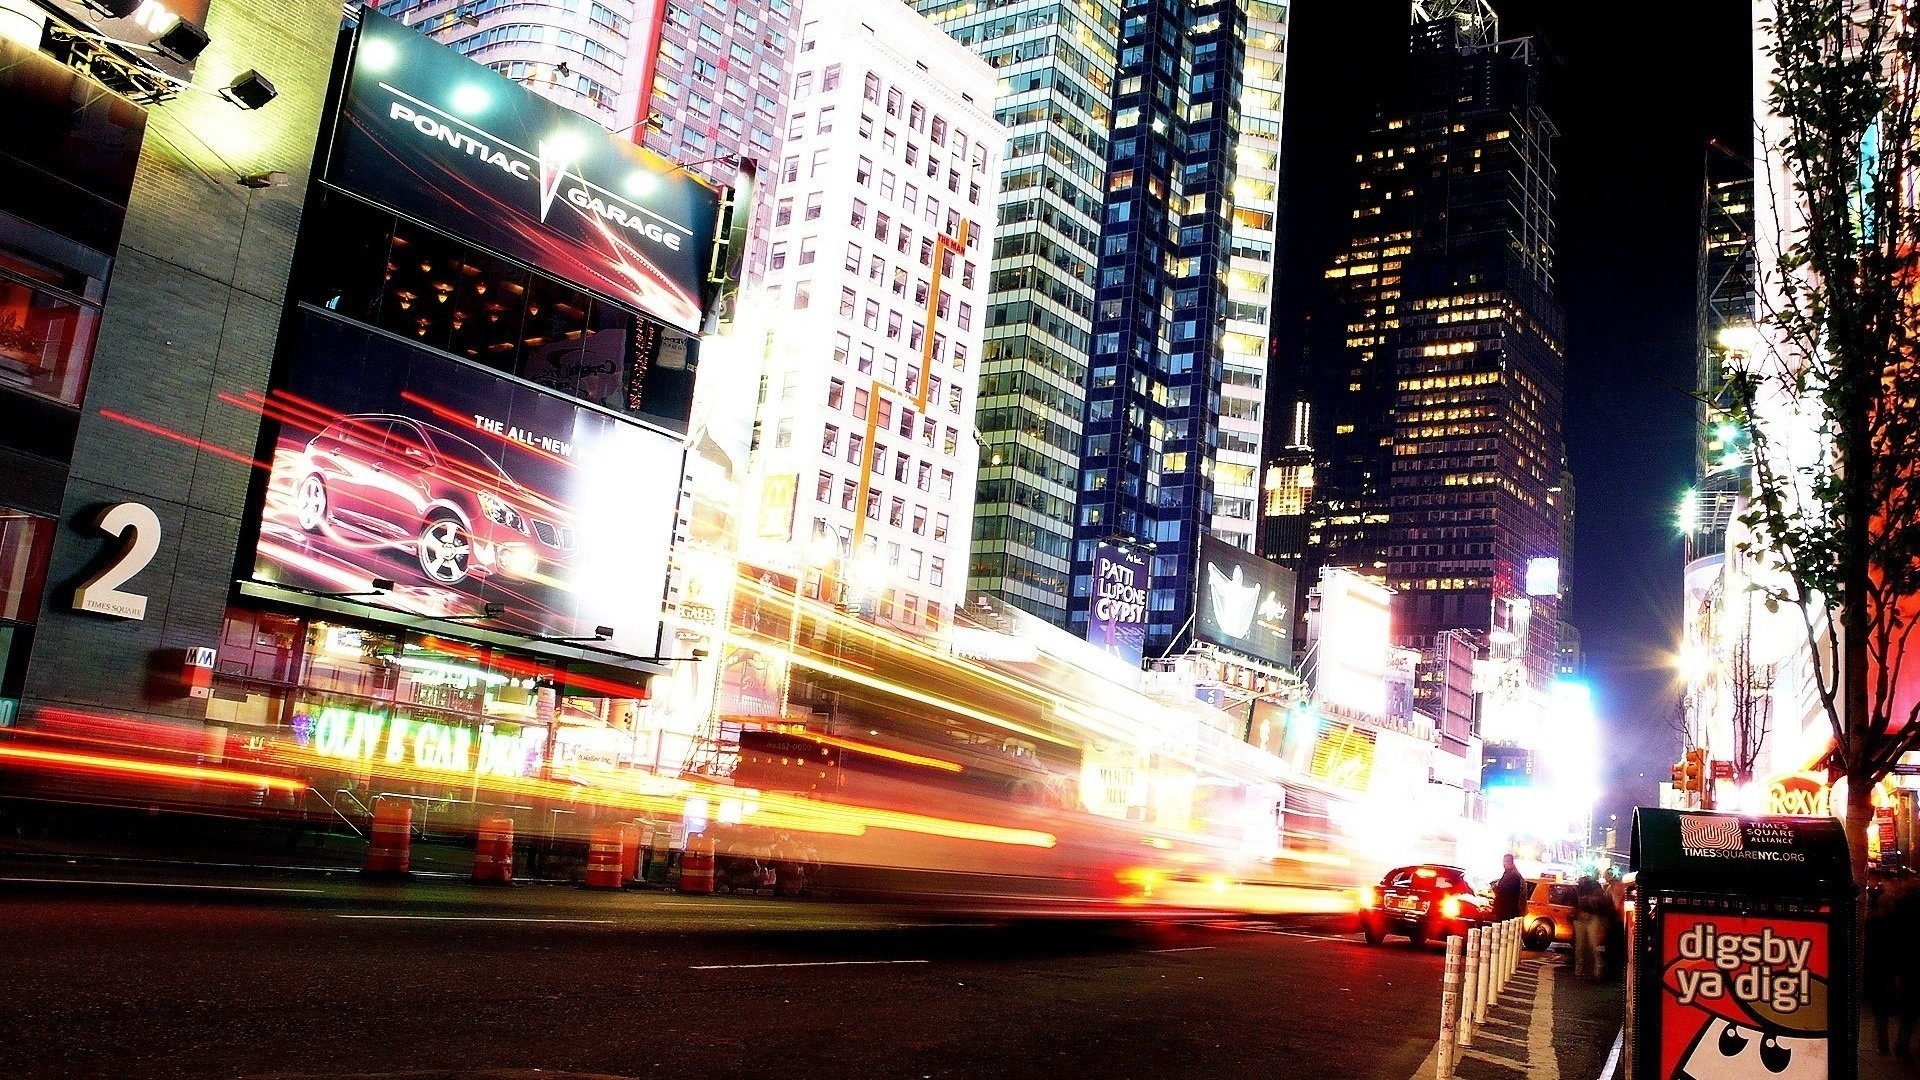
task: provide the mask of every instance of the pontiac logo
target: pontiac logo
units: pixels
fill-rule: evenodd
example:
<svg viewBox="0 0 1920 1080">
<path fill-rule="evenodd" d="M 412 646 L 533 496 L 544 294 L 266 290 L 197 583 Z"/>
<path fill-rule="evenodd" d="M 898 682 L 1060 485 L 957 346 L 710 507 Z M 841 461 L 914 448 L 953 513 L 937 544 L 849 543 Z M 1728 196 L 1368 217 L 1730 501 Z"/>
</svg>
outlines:
<svg viewBox="0 0 1920 1080">
<path fill-rule="evenodd" d="M 535 152 L 526 150 L 383 82 L 378 85 L 394 97 L 387 110 L 388 119 L 520 181 L 537 183 L 540 222 L 546 222 L 556 197 L 562 197 L 589 216 L 672 251 L 680 251 L 690 229 L 586 180 L 574 170 L 580 152 L 576 143 L 565 133 L 553 140 L 541 139 Z"/>
</svg>

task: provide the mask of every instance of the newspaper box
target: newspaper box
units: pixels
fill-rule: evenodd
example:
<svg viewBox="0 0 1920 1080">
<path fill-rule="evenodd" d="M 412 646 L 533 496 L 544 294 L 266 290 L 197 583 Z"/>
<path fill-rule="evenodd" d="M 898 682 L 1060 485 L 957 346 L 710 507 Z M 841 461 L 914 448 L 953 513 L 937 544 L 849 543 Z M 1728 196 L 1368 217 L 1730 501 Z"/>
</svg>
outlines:
<svg viewBox="0 0 1920 1080">
<path fill-rule="evenodd" d="M 1750 1077 L 1777 1080 L 1856 1077 L 1857 1014 L 1855 894 L 1846 839 L 1838 820 L 1818 817 L 1754 816 L 1642 808 L 1635 810 L 1631 864 L 1637 875 L 1629 919 L 1627 1022 L 1629 1080 Z"/>
</svg>

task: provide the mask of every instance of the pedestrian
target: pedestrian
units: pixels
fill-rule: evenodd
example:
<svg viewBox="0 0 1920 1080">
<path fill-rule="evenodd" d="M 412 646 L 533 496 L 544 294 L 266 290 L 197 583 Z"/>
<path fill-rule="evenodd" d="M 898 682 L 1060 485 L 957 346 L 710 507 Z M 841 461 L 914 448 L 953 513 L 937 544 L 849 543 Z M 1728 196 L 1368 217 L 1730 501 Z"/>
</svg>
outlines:
<svg viewBox="0 0 1920 1080">
<path fill-rule="evenodd" d="M 1624 920 L 1625 908 L 1625 884 L 1617 870 L 1610 867 L 1604 873 L 1604 892 L 1610 909 L 1605 916 L 1604 953 L 1603 962 L 1605 979 L 1616 982 L 1625 976 L 1627 945 Z"/>
<path fill-rule="evenodd" d="M 1889 961 L 1896 975 L 1892 1000 L 1892 1013 L 1898 1024 L 1894 1034 L 1893 1053 L 1902 1061 L 1913 1061 L 1915 1036 L 1920 1027 L 1920 883 L 1910 871 L 1902 871 L 1892 879 L 1890 914 L 1891 939 L 1888 943 Z"/>
<path fill-rule="evenodd" d="M 1604 889 L 1590 872 L 1582 876 L 1576 884 L 1574 926 L 1574 973 L 1576 978 L 1597 980 L 1601 977 L 1600 952 L 1605 931 L 1604 912 L 1610 905 Z"/>
<path fill-rule="evenodd" d="M 1876 871 L 1870 874 L 1866 890 L 1866 913 L 1862 956 L 1863 997 L 1873 1020 L 1876 1049 L 1882 1056 L 1890 1053 L 1889 1034 L 1891 1022 L 1898 1010 L 1898 972 L 1896 938 L 1899 929 L 1894 912 L 1895 897 L 1888 892 L 1894 883 L 1889 875 Z"/>
<path fill-rule="evenodd" d="M 1527 883 L 1517 868 L 1515 856 L 1510 853 L 1503 857 L 1504 867 L 1502 874 L 1492 885 L 1493 901 L 1490 919 L 1495 923 L 1524 916 Z"/>
</svg>

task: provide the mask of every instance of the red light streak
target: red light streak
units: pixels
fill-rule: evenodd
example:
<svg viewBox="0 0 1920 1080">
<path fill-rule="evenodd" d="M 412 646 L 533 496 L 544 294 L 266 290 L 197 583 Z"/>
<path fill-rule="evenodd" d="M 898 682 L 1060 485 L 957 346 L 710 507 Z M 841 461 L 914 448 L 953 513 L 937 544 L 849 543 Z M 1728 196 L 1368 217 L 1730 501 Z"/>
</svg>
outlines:
<svg viewBox="0 0 1920 1080">
<path fill-rule="evenodd" d="M 100 409 L 100 416 L 181 444 L 254 468 L 267 470 L 269 466 L 246 455 L 164 427 L 111 409 Z"/>
<path fill-rule="evenodd" d="M 288 792 L 305 791 L 306 785 L 302 782 L 281 777 L 200 766 L 176 765 L 162 762 L 102 755 L 36 749 L 20 746 L 0 745 L 0 758 L 57 771 L 146 777 L 152 779 L 233 785 L 251 788 L 263 787 Z"/>
</svg>

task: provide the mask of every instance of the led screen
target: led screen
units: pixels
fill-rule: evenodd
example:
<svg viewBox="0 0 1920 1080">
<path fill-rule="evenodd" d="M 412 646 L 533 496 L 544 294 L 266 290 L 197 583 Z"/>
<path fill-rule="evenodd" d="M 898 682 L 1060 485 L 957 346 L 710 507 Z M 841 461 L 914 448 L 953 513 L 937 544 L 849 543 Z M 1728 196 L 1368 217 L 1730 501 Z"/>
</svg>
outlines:
<svg viewBox="0 0 1920 1080">
<path fill-rule="evenodd" d="M 1199 639 L 1285 667 L 1292 666 L 1295 576 L 1291 570 L 1210 536 L 1203 538 L 1199 571 L 1198 604 L 1195 622 Z"/>
<path fill-rule="evenodd" d="M 566 638 L 640 657 L 655 653 L 683 447 L 667 435 L 323 315 L 301 310 L 287 335 L 287 377 L 266 403 L 274 439 L 253 568 L 254 579 L 319 594 L 356 594 L 373 606 L 537 637 Z M 392 589 L 376 590 L 375 579 L 390 580 Z"/>
</svg>

